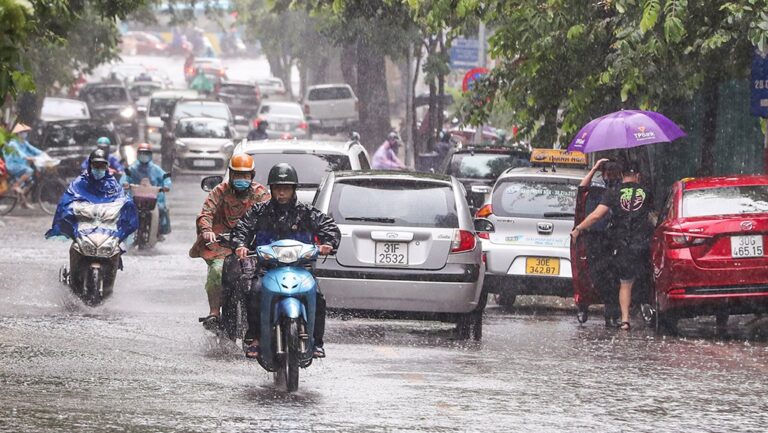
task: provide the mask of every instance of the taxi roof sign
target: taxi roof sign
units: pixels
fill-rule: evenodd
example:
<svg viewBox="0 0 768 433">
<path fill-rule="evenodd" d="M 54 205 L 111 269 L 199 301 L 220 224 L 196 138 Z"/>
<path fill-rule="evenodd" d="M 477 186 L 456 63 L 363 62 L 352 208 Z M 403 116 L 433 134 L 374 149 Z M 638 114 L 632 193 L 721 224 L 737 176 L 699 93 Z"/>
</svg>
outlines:
<svg viewBox="0 0 768 433">
<path fill-rule="evenodd" d="M 570 151 L 554 149 L 533 149 L 530 159 L 530 162 L 534 164 L 547 164 L 570 165 L 574 165 L 587 166 L 587 158 L 584 153 L 576 151 Z"/>
</svg>

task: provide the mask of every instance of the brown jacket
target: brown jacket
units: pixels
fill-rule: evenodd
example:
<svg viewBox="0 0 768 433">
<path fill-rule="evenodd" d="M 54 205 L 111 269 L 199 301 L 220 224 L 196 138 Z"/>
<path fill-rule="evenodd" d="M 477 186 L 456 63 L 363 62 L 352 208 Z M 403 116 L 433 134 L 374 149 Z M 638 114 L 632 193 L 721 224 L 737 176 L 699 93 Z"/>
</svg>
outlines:
<svg viewBox="0 0 768 433">
<path fill-rule="evenodd" d="M 216 243 L 207 246 L 202 236 L 203 232 L 211 231 L 216 234 L 231 232 L 239 220 L 251 206 L 257 203 L 270 200 L 270 194 L 264 186 L 254 182 L 249 191 L 242 193 L 236 193 L 226 182 L 222 182 L 209 193 L 203 205 L 202 210 L 197 219 L 197 238 L 188 255 L 193 258 L 200 257 L 206 260 L 221 259 L 232 253 L 231 249 Z"/>
</svg>

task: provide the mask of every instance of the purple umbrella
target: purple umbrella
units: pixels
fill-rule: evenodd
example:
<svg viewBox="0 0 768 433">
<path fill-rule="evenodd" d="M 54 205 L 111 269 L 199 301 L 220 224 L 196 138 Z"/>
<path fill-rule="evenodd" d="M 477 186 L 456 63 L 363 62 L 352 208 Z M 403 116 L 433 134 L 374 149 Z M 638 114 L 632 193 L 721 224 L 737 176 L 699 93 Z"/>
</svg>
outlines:
<svg viewBox="0 0 768 433">
<path fill-rule="evenodd" d="M 626 149 L 661 142 L 669 142 L 687 135 L 676 124 L 663 115 L 652 111 L 630 110 L 622 110 L 594 119 L 581 129 L 568 147 L 567 151 L 578 151 L 586 153 L 616 149 Z"/>
</svg>

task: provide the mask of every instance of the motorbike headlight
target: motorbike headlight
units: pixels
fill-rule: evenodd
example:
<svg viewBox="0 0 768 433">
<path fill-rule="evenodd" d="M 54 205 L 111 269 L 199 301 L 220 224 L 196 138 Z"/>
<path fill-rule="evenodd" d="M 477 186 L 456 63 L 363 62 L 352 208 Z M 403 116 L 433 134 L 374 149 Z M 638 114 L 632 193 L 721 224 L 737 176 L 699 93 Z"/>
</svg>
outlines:
<svg viewBox="0 0 768 433">
<path fill-rule="evenodd" d="M 136 113 L 136 111 L 133 107 L 129 106 L 127 107 L 126 107 L 120 111 L 120 116 L 126 119 L 132 118 Z"/>
<path fill-rule="evenodd" d="M 280 263 L 287 264 L 295 263 L 298 259 L 301 251 L 301 246 L 296 246 L 294 247 L 273 247 L 273 249 L 277 255 L 277 258 Z"/>
</svg>

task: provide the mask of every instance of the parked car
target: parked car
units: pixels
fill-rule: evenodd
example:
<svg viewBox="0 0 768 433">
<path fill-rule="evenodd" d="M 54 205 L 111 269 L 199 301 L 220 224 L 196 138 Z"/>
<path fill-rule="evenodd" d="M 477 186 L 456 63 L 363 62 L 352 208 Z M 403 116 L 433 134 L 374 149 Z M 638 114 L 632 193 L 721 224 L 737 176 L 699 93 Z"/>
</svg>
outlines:
<svg viewBox="0 0 768 433">
<path fill-rule="evenodd" d="M 121 36 L 120 47 L 123 52 L 129 55 L 159 55 L 164 53 L 167 49 L 167 44 L 159 37 L 150 33 L 142 31 L 128 31 Z"/>
<path fill-rule="evenodd" d="M 128 91 L 135 104 L 137 110 L 140 115 L 145 115 L 147 110 L 150 96 L 156 91 L 163 89 L 165 87 L 163 83 L 155 81 L 134 81 L 128 85 Z"/>
<path fill-rule="evenodd" d="M 305 115 L 310 125 L 310 133 L 327 133 L 334 134 L 355 129 L 359 121 L 358 100 L 350 86 L 346 84 L 326 84 L 326 85 L 309 86 L 302 101 Z"/>
<path fill-rule="evenodd" d="M 501 146 L 488 146 L 477 145 L 466 147 L 451 153 L 446 159 L 440 172 L 457 177 L 466 189 L 467 200 L 473 213 L 485 203 L 491 192 L 492 187 L 501 173 L 510 168 L 530 166 L 530 153 L 526 148 Z"/>
<path fill-rule="evenodd" d="M 253 118 L 258 111 L 261 102 L 261 98 L 258 86 L 254 83 L 243 81 L 222 81 L 216 92 L 216 99 L 227 104 L 233 115 L 237 116 L 236 123 L 241 124 L 247 124 L 249 119 Z"/>
<path fill-rule="evenodd" d="M 268 172 L 275 164 L 283 162 L 293 165 L 298 172 L 300 184 L 297 190 L 298 199 L 303 202 L 311 203 L 321 181 L 328 172 L 346 170 L 366 170 L 370 168 L 369 158 L 365 149 L 356 141 L 343 142 L 299 140 L 262 140 L 243 142 L 236 147 L 234 153 L 248 153 L 254 157 L 255 165 L 255 180 L 266 186 Z"/>
<path fill-rule="evenodd" d="M 159 150 L 161 138 L 161 130 L 164 126 L 163 117 L 171 115 L 177 101 L 183 99 L 198 99 L 199 95 L 197 91 L 189 89 L 170 89 L 168 90 L 162 90 L 153 92 L 149 99 L 146 118 L 146 138 L 154 150 Z"/>
<path fill-rule="evenodd" d="M 45 97 L 42 104 L 39 119 L 44 122 L 77 119 L 82 120 L 91 118 L 90 112 L 86 103 L 80 100 L 67 98 Z"/>
<path fill-rule="evenodd" d="M 308 125 L 301 107 L 298 103 L 290 102 L 278 102 L 269 101 L 263 103 L 258 111 L 258 117 L 267 120 L 269 125 L 267 131 L 269 138 L 280 138 L 285 134 L 290 134 L 291 137 L 299 139 L 311 138 Z"/>
<path fill-rule="evenodd" d="M 90 83 L 83 87 L 79 94 L 79 98 L 87 103 L 92 117 L 103 122 L 112 122 L 125 143 L 132 142 L 138 138 L 138 119 L 136 107 L 127 90 L 123 84 L 108 82 L 102 83 Z"/>
<path fill-rule="evenodd" d="M 678 319 L 703 315 L 715 315 L 719 325 L 725 325 L 729 314 L 768 313 L 768 256 L 765 249 L 765 242 L 768 231 L 768 176 L 742 176 L 687 179 L 675 182 L 660 214 L 651 243 L 651 256 L 655 290 L 648 301 L 654 313 L 651 318 L 664 328 L 675 331 Z"/>
<path fill-rule="evenodd" d="M 330 173 L 320 186 L 315 203 L 317 208 L 333 217 L 341 229 L 342 239 L 337 254 L 316 264 L 316 275 L 325 294 L 329 308 L 381 312 L 412 317 L 456 321 L 460 337 L 467 338 L 470 324 L 475 325 L 475 338 L 480 340 L 483 312 L 487 296 L 483 289 L 485 267 L 469 209 L 460 183 L 454 177 L 432 174 L 377 171 Z"/>
<path fill-rule="evenodd" d="M 34 130 L 35 136 L 33 140 L 37 147 L 45 151 L 53 158 L 60 159 L 61 163 L 58 167 L 58 173 L 67 178 L 73 178 L 81 173 L 81 164 L 96 147 L 96 142 L 99 137 L 106 136 L 111 140 L 113 155 L 120 160 L 124 159 L 122 144 L 119 135 L 111 123 L 104 123 L 98 120 L 90 119 L 67 119 L 69 120 L 49 121 Z"/>
<path fill-rule="evenodd" d="M 200 172 L 221 172 L 225 169 L 234 149 L 234 140 L 236 136 L 233 126 L 229 124 L 227 120 L 208 117 L 184 117 L 177 122 L 174 132 L 176 140 L 175 162 L 174 166 L 175 171 L 183 173 Z"/>
<path fill-rule="evenodd" d="M 283 82 L 280 78 L 272 77 L 267 78 L 263 78 L 255 80 L 258 87 L 259 87 L 263 99 L 275 99 L 288 98 L 288 96 Z"/>
<path fill-rule="evenodd" d="M 535 167 L 512 168 L 501 174 L 492 189 L 491 197 L 475 216 L 475 225 L 478 229 L 486 257 L 487 272 L 485 282 L 488 292 L 499 294 L 498 301 L 503 306 L 508 307 L 514 304 L 517 295 L 547 295 L 565 297 L 573 297 L 570 250 L 570 232 L 573 228 L 578 185 L 587 172 L 583 169 Z"/>
</svg>

